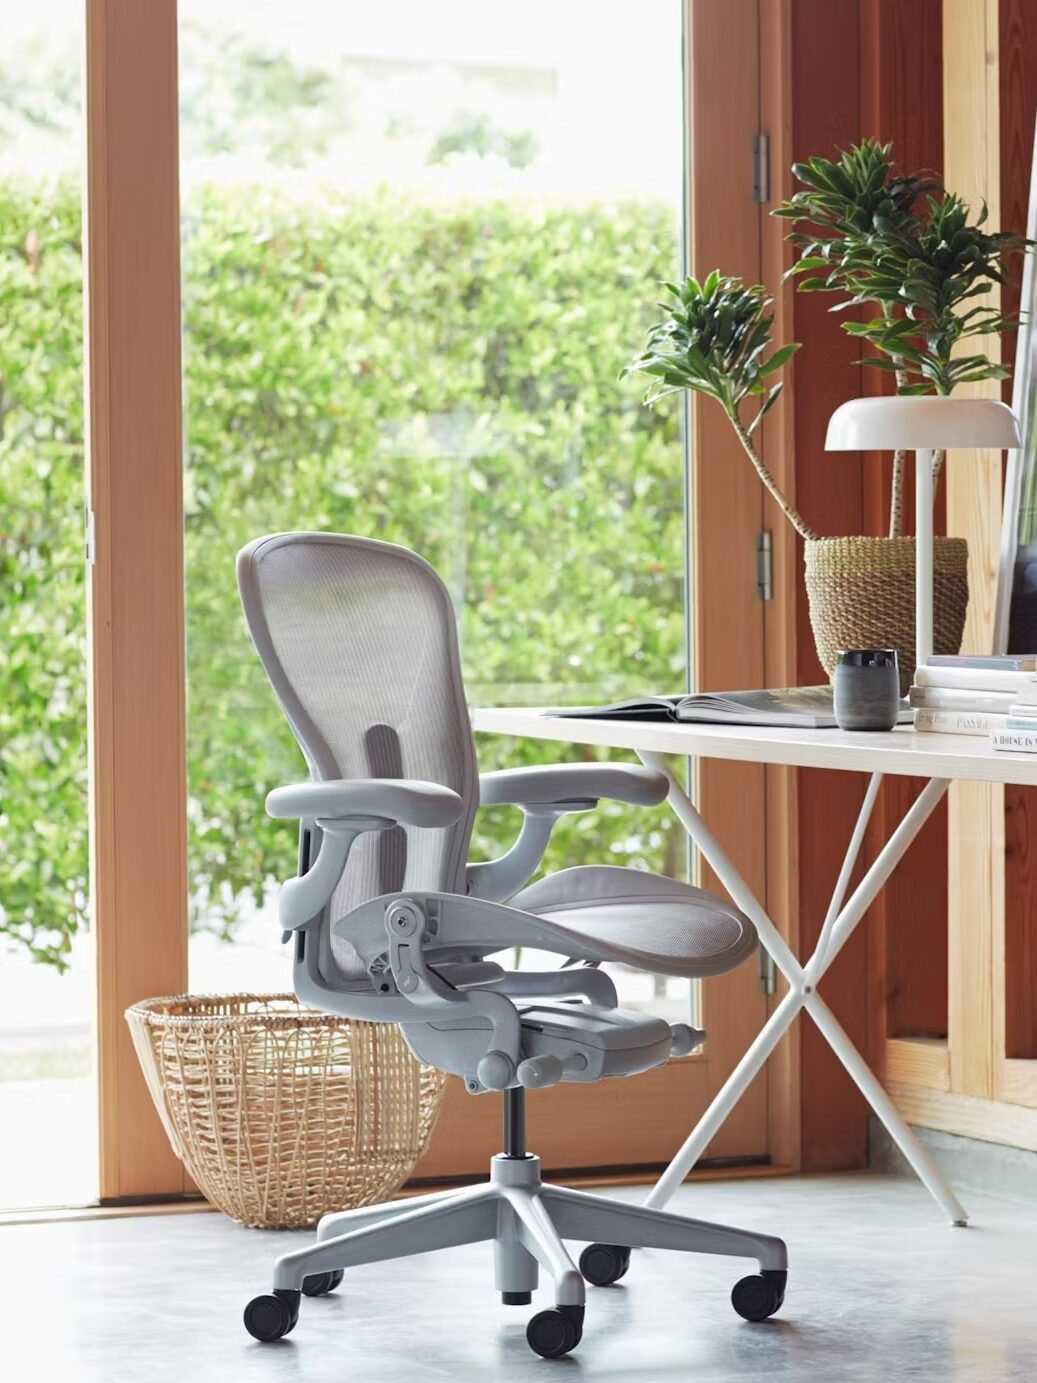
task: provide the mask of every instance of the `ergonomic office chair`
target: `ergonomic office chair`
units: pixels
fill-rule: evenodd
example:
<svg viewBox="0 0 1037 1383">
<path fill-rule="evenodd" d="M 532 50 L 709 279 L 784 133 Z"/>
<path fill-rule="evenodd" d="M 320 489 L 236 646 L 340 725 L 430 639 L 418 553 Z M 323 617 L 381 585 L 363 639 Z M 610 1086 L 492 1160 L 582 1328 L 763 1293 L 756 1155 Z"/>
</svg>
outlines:
<svg viewBox="0 0 1037 1383">
<path fill-rule="evenodd" d="M 259 1340 L 275 1341 L 295 1327 L 301 1294 L 318 1296 L 337 1287 L 346 1268 L 476 1241 L 495 1242 L 496 1287 L 506 1304 L 529 1304 L 541 1264 L 554 1278 L 556 1308 L 533 1315 L 526 1332 L 530 1347 L 545 1358 L 566 1354 L 582 1337 L 586 1279 L 607 1286 L 628 1271 L 631 1248 L 649 1247 L 755 1258 L 762 1270 L 735 1285 L 734 1308 L 747 1319 L 762 1320 L 780 1308 L 788 1264 L 782 1240 L 541 1183 L 539 1160 L 524 1147 L 525 1090 L 634 1074 L 694 1049 L 705 1035 L 689 1027 L 618 1007 L 615 986 L 597 964 L 611 960 L 658 973 L 697 978 L 726 972 L 752 954 L 757 935 L 735 907 L 695 887 L 646 872 L 610 866 L 566 869 L 526 887 L 559 816 L 593 808 L 602 797 L 648 806 L 664 801 L 664 778 L 640 766 L 579 764 L 478 773 L 462 682 L 453 610 L 445 586 L 425 560 L 398 545 L 328 533 L 289 533 L 257 539 L 238 554 L 238 586 L 254 644 L 310 769 L 311 780 L 269 792 L 268 813 L 301 822 L 300 869 L 280 890 L 280 919 L 293 948 L 295 993 L 307 1004 L 355 1018 L 398 1023 L 416 1057 L 463 1078 L 470 1093 L 504 1092 L 504 1151 L 493 1158 L 487 1184 L 324 1216 L 315 1244 L 286 1253 L 275 1264 L 272 1294 L 256 1297 L 245 1310 L 245 1327 Z M 515 846 L 494 862 L 468 864 L 466 852 L 479 803 L 520 806 L 524 818 Z M 544 973 L 506 971 L 499 958 L 515 946 L 553 952 L 570 963 Z M 590 1241 L 576 1270 L 562 1240 Z"/>
</svg>

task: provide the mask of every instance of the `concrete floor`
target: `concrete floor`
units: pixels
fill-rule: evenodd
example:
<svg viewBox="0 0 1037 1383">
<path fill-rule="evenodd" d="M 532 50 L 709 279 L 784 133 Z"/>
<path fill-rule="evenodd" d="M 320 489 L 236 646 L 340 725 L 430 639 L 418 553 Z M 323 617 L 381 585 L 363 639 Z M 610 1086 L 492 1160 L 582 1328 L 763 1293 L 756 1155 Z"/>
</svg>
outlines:
<svg viewBox="0 0 1037 1383">
<path fill-rule="evenodd" d="M 482 1380 L 591 1379 L 605 1383 L 621 1380 L 808 1383 L 1033 1383 L 1037 1378 L 1037 1308 L 1035 1304 L 1037 1205 L 970 1195 L 973 1227 L 956 1231 L 944 1224 L 918 1183 L 873 1175 L 705 1183 L 682 1189 L 676 1207 L 700 1217 L 749 1225 L 786 1237 L 792 1266 L 785 1307 L 774 1321 L 755 1326 L 736 1318 L 727 1300 L 730 1286 L 746 1269 L 739 1263 L 655 1252 L 638 1254 L 622 1285 L 589 1291 L 585 1335 L 575 1354 L 561 1361 L 542 1361 L 528 1351 L 523 1333 L 531 1308 L 502 1308 L 494 1296 L 489 1248 L 476 1246 L 353 1271 L 334 1297 L 304 1301 L 300 1323 L 289 1339 L 267 1347 L 249 1340 L 240 1321 L 248 1297 L 269 1288 L 268 1267 L 298 1236 L 245 1230 L 214 1213 L 0 1227 L 0 1294 L 4 1321 L 0 1373 L 8 1383 L 214 1383 L 467 1383 Z M 551 1303 L 542 1288 L 532 1310 Z"/>
</svg>

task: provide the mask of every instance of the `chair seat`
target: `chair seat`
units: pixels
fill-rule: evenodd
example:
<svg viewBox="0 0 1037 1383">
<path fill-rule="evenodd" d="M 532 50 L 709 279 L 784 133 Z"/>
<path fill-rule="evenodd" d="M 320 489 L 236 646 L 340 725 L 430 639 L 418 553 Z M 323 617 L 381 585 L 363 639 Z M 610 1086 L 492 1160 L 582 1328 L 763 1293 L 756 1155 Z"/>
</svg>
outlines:
<svg viewBox="0 0 1037 1383">
<path fill-rule="evenodd" d="M 692 977 L 707 977 L 730 971 L 753 953 L 758 940 L 750 920 L 730 903 L 696 887 L 650 872 L 613 866 L 583 866 L 566 869 L 540 879 L 509 899 L 508 906 L 533 914 L 572 933 L 621 947 L 630 955 L 624 959 L 651 972 Z"/>
</svg>

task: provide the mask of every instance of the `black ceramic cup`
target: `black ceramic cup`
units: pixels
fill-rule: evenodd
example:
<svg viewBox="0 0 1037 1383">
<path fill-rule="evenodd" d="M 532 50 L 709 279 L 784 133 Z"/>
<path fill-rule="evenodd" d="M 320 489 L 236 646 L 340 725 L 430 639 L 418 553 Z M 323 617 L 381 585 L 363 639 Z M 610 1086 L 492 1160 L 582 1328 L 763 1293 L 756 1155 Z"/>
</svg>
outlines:
<svg viewBox="0 0 1037 1383">
<path fill-rule="evenodd" d="M 839 727 L 844 730 L 891 730 L 897 722 L 900 704 L 898 659 L 895 649 L 872 648 L 842 651 L 838 652 L 833 681 L 834 714 Z"/>
</svg>

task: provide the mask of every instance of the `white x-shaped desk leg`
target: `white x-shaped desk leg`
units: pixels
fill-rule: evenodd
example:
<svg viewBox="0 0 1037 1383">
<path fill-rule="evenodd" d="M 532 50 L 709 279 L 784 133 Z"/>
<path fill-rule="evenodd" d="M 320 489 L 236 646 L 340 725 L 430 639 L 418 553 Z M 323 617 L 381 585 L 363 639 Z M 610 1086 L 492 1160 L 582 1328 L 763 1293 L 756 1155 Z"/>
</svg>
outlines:
<svg viewBox="0 0 1037 1383">
<path fill-rule="evenodd" d="M 787 981 L 790 988 L 654 1187 L 646 1203 L 654 1208 L 664 1205 L 680 1185 L 800 1011 L 806 1009 L 920 1179 L 954 1225 L 965 1225 L 967 1214 L 817 990 L 817 985 L 948 788 L 947 780 L 933 779 L 927 784 L 890 837 L 848 901 L 844 899 L 881 781 L 879 773 L 871 778 L 815 951 L 802 966 L 658 753 L 646 751 L 639 755 L 646 766 L 667 775 L 670 804 L 693 842 L 734 901 L 755 925 L 761 942 Z"/>
</svg>

